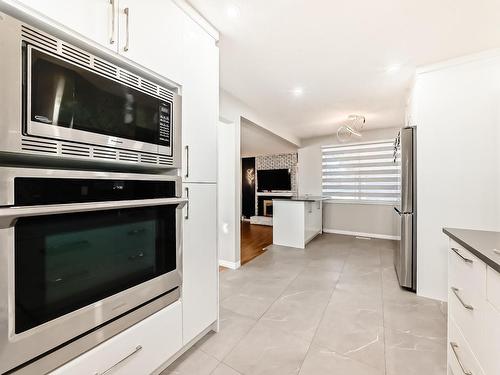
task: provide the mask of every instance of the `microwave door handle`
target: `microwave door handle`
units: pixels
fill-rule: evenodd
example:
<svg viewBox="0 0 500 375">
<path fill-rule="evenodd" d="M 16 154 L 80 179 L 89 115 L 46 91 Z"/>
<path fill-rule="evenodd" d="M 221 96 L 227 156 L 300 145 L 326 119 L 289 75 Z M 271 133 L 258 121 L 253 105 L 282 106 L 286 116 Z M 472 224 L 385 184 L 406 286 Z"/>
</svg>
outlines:
<svg viewBox="0 0 500 375">
<path fill-rule="evenodd" d="M 0 229 L 8 228 L 13 226 L 18 218 L 26 217 L 43 216 L 57 214 L 62 214 L 99 211 L 114 209 L 121 209 L 145 207 L 164 205 L 177 205 L 177 209 L 182 209 L 188 200 L 184 198 L 157 198 L 155 199 L 129 200 L 119 201 L 95 202 L 68 204 L 45 205 L 12 207 L 0 208 Z"/>
</svg>

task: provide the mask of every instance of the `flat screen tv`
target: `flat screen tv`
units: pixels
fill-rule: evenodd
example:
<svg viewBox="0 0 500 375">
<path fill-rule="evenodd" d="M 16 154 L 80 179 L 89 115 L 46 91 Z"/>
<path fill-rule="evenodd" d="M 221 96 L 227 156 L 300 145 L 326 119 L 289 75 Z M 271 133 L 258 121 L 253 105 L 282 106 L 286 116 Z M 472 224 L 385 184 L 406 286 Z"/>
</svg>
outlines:
<svg viewBox="0 0 500 375">
<path fill-rule="evenodd" d="M 257 170 L 257 177 L 258 191 L 291 191 L 291 178 L 289 169 L 274 169 L 272 170 Z"/>
</svg>

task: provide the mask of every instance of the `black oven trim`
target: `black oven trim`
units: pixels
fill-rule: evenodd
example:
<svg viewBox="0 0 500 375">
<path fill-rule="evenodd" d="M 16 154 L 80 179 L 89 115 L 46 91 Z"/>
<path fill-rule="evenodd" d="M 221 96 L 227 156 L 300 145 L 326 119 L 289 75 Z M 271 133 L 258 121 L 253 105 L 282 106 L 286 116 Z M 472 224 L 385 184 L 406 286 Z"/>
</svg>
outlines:
<svg viewBox="0 0 500 375">
<path fill-rule="evenodd" d="M 66 204 L 131 200 L 167 198 L 174 198 L 178 196 L 177 185 L 176 181 L 142 180 L 114 179 L 95 179 L 67 178 L 61 177 L 57 178 L 35 177 L 14 177 L 14 205 L 19 207 L 28 206 L 38 206 L 56 204 Z"/>
</svg>

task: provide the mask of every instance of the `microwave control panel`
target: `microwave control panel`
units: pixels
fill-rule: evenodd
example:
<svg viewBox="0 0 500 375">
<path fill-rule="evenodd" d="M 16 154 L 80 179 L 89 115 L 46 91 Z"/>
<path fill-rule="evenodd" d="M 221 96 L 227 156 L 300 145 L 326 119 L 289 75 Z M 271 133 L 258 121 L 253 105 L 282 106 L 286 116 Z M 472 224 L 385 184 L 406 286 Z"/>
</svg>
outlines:
<svg viewBox="0 0 500 375">
<path fill-rule="evenodd" d="M 171 103 L 165 102 L 160 102 L 159 109 L 159 143 L 163 145 L 170 146 L 171 140 L 171 111 L 172 107 Z"/>
</svg>

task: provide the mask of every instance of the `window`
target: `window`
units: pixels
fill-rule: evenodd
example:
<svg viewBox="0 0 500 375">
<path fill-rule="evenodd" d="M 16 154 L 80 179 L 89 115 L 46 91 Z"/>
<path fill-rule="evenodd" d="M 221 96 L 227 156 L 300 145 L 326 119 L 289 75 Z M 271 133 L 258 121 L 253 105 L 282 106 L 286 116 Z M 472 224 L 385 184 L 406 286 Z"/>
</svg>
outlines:
<svg viewBox="0 0 500 375">
<path fill-rule="evenodd" d="M 322 189 L 323 195 L 337 201 L 357 203 L 356 202 L 386 204 L 394 204 L 400 200 L 400 156 L 398 152 L 394 157 L 394 142 L 389 140 L 375 142 L 345 145 L 322 146 Z"/>
</svg>

